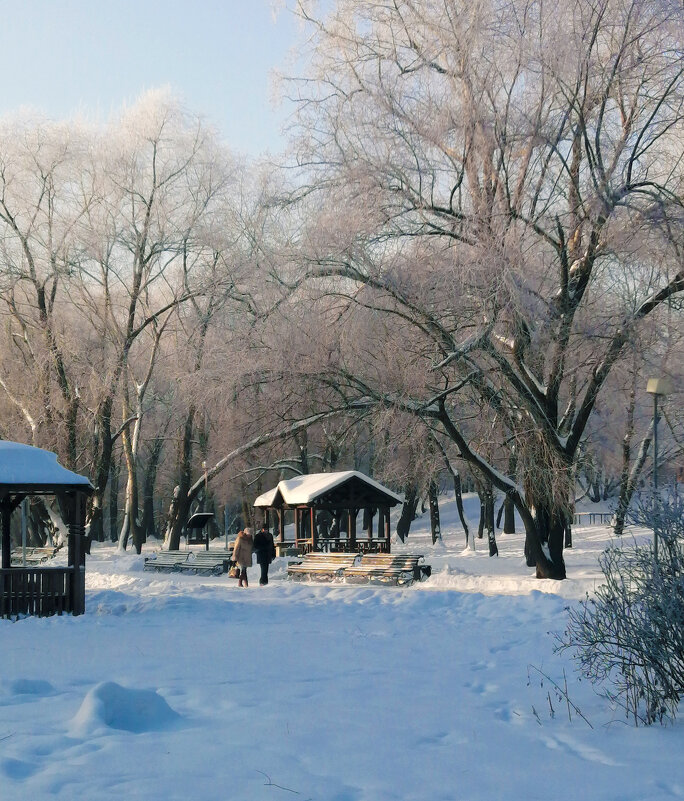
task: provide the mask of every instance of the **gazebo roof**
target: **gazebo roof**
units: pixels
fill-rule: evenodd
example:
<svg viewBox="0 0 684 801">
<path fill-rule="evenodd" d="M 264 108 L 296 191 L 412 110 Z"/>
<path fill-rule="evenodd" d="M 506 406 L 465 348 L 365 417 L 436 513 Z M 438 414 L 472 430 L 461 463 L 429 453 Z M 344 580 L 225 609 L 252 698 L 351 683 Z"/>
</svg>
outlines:
<svg viewBox="0 0 684 801">
<path fill-rule="evenodd" d="M 58 463 L 56 454 L 36 447 L 9 441 L 0 441 L 0 495 L 11 493 L 51 494 L 58 492 L 78 490 L 89 493 L 94 491 L 89 479 L 65 468 Z"/>
<path fill-rule="evenodd" d="M 352 497 L 360 492 L 370 504 L 385 504 L 393 506 L 403 501 L 402 497 L 362 473 L 355 471 L 343 471 L 341 472 L 309 474 L 282 481 L 273 489 L 259 496 L 254 503 L 254 507 L 269 508 L 283 506 L 289 507 L 307 505 L 312 505 L 317 502 L 327 502 L 343 504 L 347 496 Z"/>
</svg>

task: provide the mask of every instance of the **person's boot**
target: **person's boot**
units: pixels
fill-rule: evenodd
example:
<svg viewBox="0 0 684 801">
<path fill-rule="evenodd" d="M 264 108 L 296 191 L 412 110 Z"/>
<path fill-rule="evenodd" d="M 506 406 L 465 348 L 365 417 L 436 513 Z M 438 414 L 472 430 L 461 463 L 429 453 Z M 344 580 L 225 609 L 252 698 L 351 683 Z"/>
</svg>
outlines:
<svg viewBox="0 0 684 801">
<path fill-rule="evenodd" d="M 243 585 L 243 581 L 244 580 L 240 579 L 239 578 L 238 587 L 242 587 Z"/>
<path fill-rule="evenodd" d="M 246 577 L 244 580 L 244 584 L 241 586 L 248 587 L 248 581 Z"/>
</svg>

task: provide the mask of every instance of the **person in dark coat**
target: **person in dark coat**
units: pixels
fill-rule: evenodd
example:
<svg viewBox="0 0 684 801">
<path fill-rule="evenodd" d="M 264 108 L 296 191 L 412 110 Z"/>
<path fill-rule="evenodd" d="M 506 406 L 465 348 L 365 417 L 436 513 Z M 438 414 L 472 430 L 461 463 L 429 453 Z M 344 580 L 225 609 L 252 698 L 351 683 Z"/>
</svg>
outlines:
<svg viewBox="0 0 684 801">
<path fill-rule="evenodd" d="M 276 555 L 274 540 L 264 524 L 254 537 L 254 541 L 253 546 L 257 561 L 261 569 L 261 574 L 259 583 L 261 586 L 268 584 L 268 571 L 270 563 L 272 562 Z"/>
</svg>

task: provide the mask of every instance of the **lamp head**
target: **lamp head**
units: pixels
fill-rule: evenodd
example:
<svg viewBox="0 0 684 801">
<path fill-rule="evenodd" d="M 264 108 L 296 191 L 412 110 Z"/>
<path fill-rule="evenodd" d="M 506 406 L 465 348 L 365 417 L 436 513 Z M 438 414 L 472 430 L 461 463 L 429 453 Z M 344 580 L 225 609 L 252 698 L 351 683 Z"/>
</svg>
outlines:
<svg viewBox="0 0 684 801">
<path fill-rule="evenodd" d="M 650 394 L 663 396 L 673 393 L 672 383 L 669 378 L 651 378 L 648 379 L 646 391 Z"/>
</svg>

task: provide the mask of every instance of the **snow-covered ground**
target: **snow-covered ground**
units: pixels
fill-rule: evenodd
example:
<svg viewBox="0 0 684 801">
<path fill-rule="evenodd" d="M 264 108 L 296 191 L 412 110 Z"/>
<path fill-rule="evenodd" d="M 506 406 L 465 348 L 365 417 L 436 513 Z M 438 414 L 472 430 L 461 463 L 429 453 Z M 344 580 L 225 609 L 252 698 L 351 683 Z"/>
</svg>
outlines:
<svg viewBox="0 0 684 801">
<path fill-rule="evenodd" d="M 142 558 L 96 545 L 87 563 L 87 615 L 0 623 L 0 801 L 163 799 L 189 801 L 309 799 L 313 801 L 484 801 L 523 799 L 653 801 L 684 797 L 684 724 L 634 729 L 574 674 L 570 659 L 554 654 L 552 632 L 563 630 L 566 606 L 592 591 L 600 579 L 596 557 L 611 537 L 608 527 L 574 529 L 574 549 L 566 552 L 569 580 L 560 583 L 535 580 L 523 561 L 521 535 L 499 536 L 500 558 L 489 559 L 485 541 L 478 541 L 475 553 L 464 550 L 452 503 L 442 504 L 444 544 L 430 546 L 424 519 L 418 520 L 404 549 L 425 554 L 434 571 L 430 580 L 406 589 L 291 583 L 285 577 L 286 559 L 275 562 L 269 587 L 258 587 L 256 565 L 250 572 L 251 586 L 242 591 L 232 579 L 142 573 Z M 568 710 L 536 668 L 561 684 L 567 676 L 569 697 L 590 723 Z"/>
</svg>

